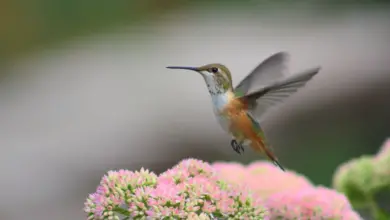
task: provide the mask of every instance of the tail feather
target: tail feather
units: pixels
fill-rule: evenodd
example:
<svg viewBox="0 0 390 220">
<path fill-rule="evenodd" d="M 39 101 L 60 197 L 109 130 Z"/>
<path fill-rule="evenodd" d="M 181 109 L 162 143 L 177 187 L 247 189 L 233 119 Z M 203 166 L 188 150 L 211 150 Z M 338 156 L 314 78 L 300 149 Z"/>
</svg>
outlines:
<svg viewBox="0 0 390 220">
<path fill-rule="evenodd" d="M 272 153 L 266 148 L 264 148 L 264 151 L 268 158 L 277 166 L 283 171 L 285 171 L 285 169 L 284 168 L 273 154 L 274 153 Z"/>
<path fill-rule="evenodd" d="M 257 145 L 255 149 L 263 152 L 273 163 L 283 171 L 285 171 L 284 167 L 282 166 L 276 157 L 265 145 L 265 144 L 261 138 L 258 138 L 258 140 L 256 140 L 256 145 Z"/>
</svg>

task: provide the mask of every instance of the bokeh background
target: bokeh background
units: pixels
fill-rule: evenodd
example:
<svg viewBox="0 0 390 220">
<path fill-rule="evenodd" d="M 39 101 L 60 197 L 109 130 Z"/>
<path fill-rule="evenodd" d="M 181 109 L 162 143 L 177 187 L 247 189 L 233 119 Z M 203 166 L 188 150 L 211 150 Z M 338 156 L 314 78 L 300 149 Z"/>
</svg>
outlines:
<svg viewBox="0 0 390 220">
<path fill-rule="evenodd" d="M 130 169 L 148 168 L 156 172 L 162 171 L 184 158 L 193 157 L 211 162 L 217 160 L 248 162 L 261 158 L 247 149 L 241 157 L 231 150 L 229 136 L 223 133 L 213 116 L 210 98 L 203 80 L 197 73 L 164 69 L 169 65 L 182 65 L 197 66 L 214 62 L 224 63 L 231 69 L 235 84 L 266 57 L 278 51 L 288 51 L 291 55 L 290 74 L 318 65 L 322 66 L 321 73 L 306 86 L 271 113 L 263 125 L 277 155 L 286 167 L 307 175 L 314 183 L 330 186 L 333 172 L 341 162 L 357 156 L 375 153 L 389 134 L 390 126 L 390 1 L 361 0 L 271 1 L 238 0 L 234 1 L 122 0 L 115 1 L 91 0 L 18 0 L 3 0 L 0 4 L 0 214 L 0 220 L 45 219 L 84 219 L 83 206 L 86 196 L 94 191 L 100 179 L 108 170 L 121 168 Z"/>
</svg>

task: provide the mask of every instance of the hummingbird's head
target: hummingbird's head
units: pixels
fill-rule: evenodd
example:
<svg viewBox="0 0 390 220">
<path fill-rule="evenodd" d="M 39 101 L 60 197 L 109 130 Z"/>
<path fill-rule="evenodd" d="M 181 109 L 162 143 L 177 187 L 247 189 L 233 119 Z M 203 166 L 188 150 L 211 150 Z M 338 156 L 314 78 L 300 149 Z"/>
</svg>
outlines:
<svg viewBox="0 0 390 220">
<path fill-rule="evenodd" d="M 207 85 L 209 91 L 212 95 L 224 93 L 230 90 L 232 90 L 232 78 L 230 72 L 227 67 L 221 64 L 220 64 L 214 63 L 216 64 L 210 64 L 199 67 L 190 67 L 170 66 L 166 68 L 173 69 L 182 69 L 191 70 L 200 73 L 203 77 L 204 78 Z"/>
</svg>

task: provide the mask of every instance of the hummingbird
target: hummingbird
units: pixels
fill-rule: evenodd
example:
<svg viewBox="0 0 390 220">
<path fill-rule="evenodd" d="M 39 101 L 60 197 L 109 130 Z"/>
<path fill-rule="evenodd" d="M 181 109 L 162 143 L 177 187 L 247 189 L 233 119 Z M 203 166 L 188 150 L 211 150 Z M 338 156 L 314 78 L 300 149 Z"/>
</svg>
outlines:
<svg viewBox="0 0 390 220">
<path fill-rule="evenodd" d="M 244 146 L 249 146 L 255 151 L 263 154 L 282 170 L 285 170 L 273 152 L 271 146 L 266 139 L 264 131 L 261 126 L 264 117 L 272 108 L 277 106 L 287 98 L 301 88 L 319 72 L 321 67 L 318 66 L 289 76 L 286 75 L 286 66 L 289 56 L 287 52 L 281 51 L 270 56 L 262 62 L 255 68 L 234 87 L 231 73 L 225 65 L 218 63 L 213 63 L 198 67 L 172 66 L 168 66 L 169 69 L 178 69 L 194 71 L 200 74 L 204 79 L 211 97 L 214 114 L 223 130 L 229 134 L 232 138 L 230 144 L 234 151 L 240 154 L 244 151 Z"/>
</svg>

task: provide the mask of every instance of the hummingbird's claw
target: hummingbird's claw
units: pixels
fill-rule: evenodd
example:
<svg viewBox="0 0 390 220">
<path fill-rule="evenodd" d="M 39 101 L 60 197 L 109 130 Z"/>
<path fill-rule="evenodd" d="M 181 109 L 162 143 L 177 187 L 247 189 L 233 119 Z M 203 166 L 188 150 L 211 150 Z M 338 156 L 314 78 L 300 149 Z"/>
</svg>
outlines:
<svg viewBox="0 0 390 220">
<path fill-rule="evenodd" d="M 238 143 L 234 138 L 231 142 L 231 147 L 232 145 L 233 150 L 239 154 L 241 154 L 241 149 L 244 153 L 244 149 L 242 145 Z"/>
</svg>

